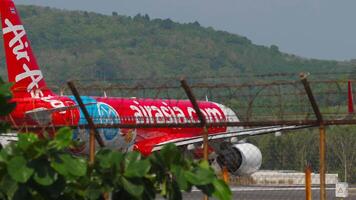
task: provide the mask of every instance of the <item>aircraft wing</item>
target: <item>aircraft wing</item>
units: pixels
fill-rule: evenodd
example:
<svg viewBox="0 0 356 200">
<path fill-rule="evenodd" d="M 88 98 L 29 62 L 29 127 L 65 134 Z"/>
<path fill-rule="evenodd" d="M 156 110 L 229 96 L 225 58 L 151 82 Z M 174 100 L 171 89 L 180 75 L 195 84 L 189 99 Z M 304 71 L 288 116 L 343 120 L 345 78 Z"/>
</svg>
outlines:
<svg viewBox="0 0 356 200">
<path fill-rule="evenodd" d="M 312 126 L 307 125 L 309 126 L 291 125 L 293 126 L 273 126 L 254 128 L 238 130 L 239 131 L 228 132 L 218 133 L 212 134 L 208 136 L 208 140 L 210 141 L 222 139 L 226 139 L 236 137 L 244 137 L 260 135 L 277 132 L 281 131 L 285 131 L 294 130 L 312 127 Z M 203 142 L 203 135 L 200 136 L 187 138 L 180 138 L 166 141 L 155 145 L 152 151 L 157 151 L 162 149 L 164 145 L 171 143 L 175 144 L 177 146 L 182 146 L 186 145 L 199 143 Z"/>
</svg>

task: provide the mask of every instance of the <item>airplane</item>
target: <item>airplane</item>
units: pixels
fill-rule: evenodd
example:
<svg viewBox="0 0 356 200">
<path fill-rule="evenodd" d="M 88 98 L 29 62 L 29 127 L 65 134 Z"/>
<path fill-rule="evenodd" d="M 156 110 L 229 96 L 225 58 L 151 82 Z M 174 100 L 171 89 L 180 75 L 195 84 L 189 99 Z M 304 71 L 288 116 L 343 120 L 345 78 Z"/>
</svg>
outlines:
<svg viewBox="0 0 356 200">
<path fill-rule="evenodd" d="M 6 119 L 12 127 L 31 126 L 79 126 L 88 124 L 83 114 L 79 108 L 76 99 L 72 96 L 62 96 L 56 94 L 48 88 L 37 62 L 18 12 L 12 0 L 0 0 L 1 18 L 4 45 L 8 76 L 8 81 L 14 84 L 11 89 L 13 96 L 12 101 L 18 103 L 15 109 Z M 96 124 L 179 124 L 199 122 L 197 114 L 189 100 L 165 99 L 146 99 L 115 97 L 100 97 L 80 96 L 90 114 Z M 262 153 L 254 144 L 238 142 L 237 137 L 250 136 L 296 129 L 306 127 L 298 126 L 274 126 L 258 128 L 249 128 L 221 126 L 208 128 L 209 140 L 209 151 L 214 152 L 210 154 L 210 159 L 214 160 L 222 167 L 226 167 L 229 172 L 234 175 L 248 175 L 258 170 L 262 162 Z M 136 150 L 147 156 L 154 151 L 159 151 L 165 144 L 172 143 L 180 147 L 183 151 L 198 155 L 203 141 L 202 128 L 189 128 L 185 127 L 177 128 L 167 128 L 100 128 L 99 132 L 106 147 L 122 151 Z M 236 114 L 231 108 L 218 103 L 207 101 L 198 101 L 198 106 L 208 122 L 238 122 L 239 120 Z M 79 140 L 83 142 L 83 146 L 77 150 L 77 153 L 88 152 L 88 129 L 78 129 L 74 130 L 74 140 Z"/>
</svg>

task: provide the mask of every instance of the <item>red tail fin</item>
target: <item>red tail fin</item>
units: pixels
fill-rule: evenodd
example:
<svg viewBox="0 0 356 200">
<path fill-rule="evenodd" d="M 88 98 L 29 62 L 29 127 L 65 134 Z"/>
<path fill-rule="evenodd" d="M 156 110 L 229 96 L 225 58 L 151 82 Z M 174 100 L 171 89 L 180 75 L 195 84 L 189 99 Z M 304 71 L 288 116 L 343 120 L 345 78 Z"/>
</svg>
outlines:
<svg viewBox="0 0 356 200">
<path fill-rule="evenodd" d="M 25 31 L 15 6 L 12 0 L 0 0 L 1 18 L 4 43 L 9 82 L 15 83 L 12 89 L 15 97 L 29 97 L 36 98 L 48 96 L 54 94 L 49 90 L 48 90 L 41 71 L 38 66 L 37 62 L 33 53 Z"/>
<path fill-rule="evenodd" d="M 354 107 L 353 96 L 352 89 L 352 85 L 351 81 L 348 81 L 348 112 L 350 113 L 354 113 Z"/>
</svg>

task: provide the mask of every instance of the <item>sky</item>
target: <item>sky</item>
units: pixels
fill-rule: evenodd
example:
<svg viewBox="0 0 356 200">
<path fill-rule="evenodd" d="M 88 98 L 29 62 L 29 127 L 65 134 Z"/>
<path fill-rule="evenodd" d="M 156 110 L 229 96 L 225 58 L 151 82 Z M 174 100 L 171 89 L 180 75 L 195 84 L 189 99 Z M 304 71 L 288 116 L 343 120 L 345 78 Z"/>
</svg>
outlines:
<svg viewBox="0 0 356 200">
<path fill-rule="evenodd" d="M 110 14 L 115 11 L 122 15 L 134 16 L 139 13 L 143 14 L 147 14 L 152 18 L 160 18 L 164 19 L 169 18 L 174 21 L 184 23 L 198 21 L 203 27 L 212 27 L 217 30 L 221 30 L 226 31 L 244 36 L 250 39 L 253 43 L 266 46 L 277 45 L 281 51 L 308 58 L 312 58 L 334 60 L 345 60 L 356 59 L 356 1 L 354 0 L 15 0 L 15 4 L 29 4 L 54 7 L 70 10 L 81 10 L 92 11 L 105 14 Z"/>
</svg>

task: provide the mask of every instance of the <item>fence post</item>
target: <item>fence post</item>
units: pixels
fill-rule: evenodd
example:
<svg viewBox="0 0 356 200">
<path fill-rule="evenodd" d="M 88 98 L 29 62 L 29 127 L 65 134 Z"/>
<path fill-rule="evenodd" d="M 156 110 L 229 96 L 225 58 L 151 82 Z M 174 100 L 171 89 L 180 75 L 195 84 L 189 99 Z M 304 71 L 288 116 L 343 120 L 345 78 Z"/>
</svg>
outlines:
<svg viewBox="0 0 356 200">
<path fill-rule="evenodd" d="M 105 146 L 103 141 L 99 133 L 95 127 L 94 123 L 87 110 L 73 82 L 69 82 L 67 83 L 73 94 L 76 100 L 86 119 L 90 128 L 90 132 L 89 143 L 90 147 L 89 152 L 89 163 L 90 165 L 94 164 L 95 158 L 95 139 L 97 140 L 98 144 L 102 147 L 104 147 Z"/>
<path fill-rule="evenodd" d="M 208 133 L 207 122 L 205 117 L 201 111 L 199 107 L 195 97 L 191 89 L 187 83 L 185 79 L 181 79 L 181 85 L 185 91 L 188 97 L 191 102 L 193 107 L 197 114 L 200 121 L 201 126 L 203 129 L 203 144 L 204 160 L 208 161 Z"/>
<path fill-rule="evenodd" d="M 306 200 L 311 200 L 312 198 L 311 183 L 312 185 L 311 176 L 311 166 L 308 164 L 305 169 L 305 186 L 306 196 Z"/>
<path fill-rule="evenodd" d="M 323 118 L 318 106 L 311 89 L 308 81 L 307 80 L 307 74 L 301 73 L 300 78 L 306 92 L 313 109 L 315 115 L 319 124 L 319 153 L 320 165 L 319 169 L 320 177 L 320 200 L 325 200 L 326 198 L 326 190 L 325 179 L 326 181 L 325 174 L 326 170 L 325 163 L 326 163 L 325 158 L 326 153 L 325 148 L 326 139 L 325 132 L 325 128 Z"/>
<path fill-rule="evenodd" d="M 199 107 L 195 97 L 191 89 L 188 84 L 184 78 L 182 78 L 180 82 L 181 82 L 181 85 L 185 91 L 188 97 L 191 102 L 196 113 L 197 114 L 200 121 L 201 126 L 203 129 L 203 152 L 204 160 L 208 161 L 209 152 L 208 151 L 208 133 L 207 122 L 205 117 L 201 111 Z M 208 200 L 208 196 L 206 194 L 204 197 L 204 200 Z"/>
<path fill-rule="evenodd" d="M 320 133 L 319 134 L 319 140 L 320 145 L 319 149 L 320 153 L 320 175 L 320 198 L 321 200 L 325 200 L 326 198 L 326 174 L 325 176 L 326 170 L 326 151 L 325 147 L 326 139 L 325 126 L 322 124 L 319 129 Z"/>
<path fill-rule="evenodd" d="M 106 146 L 105 145 L 99 133 L 95 127 L 94 123 L 87 110 L 74 84 L 75 83 L 69 82 L 67 83 L 80 107 L 87 121 L 90 128 L 89 147 L 89 165 L 94 165 L 95 159 L 95 140 L 97 140 L 98 144 L 102 147 Z M 109 200 L 111 198 L 110 197 L 109 193 L 105 193 L 104 192 L 103 197 L 105 200 Z"/>
</svg>

